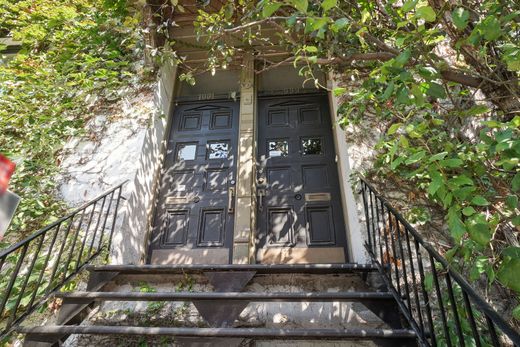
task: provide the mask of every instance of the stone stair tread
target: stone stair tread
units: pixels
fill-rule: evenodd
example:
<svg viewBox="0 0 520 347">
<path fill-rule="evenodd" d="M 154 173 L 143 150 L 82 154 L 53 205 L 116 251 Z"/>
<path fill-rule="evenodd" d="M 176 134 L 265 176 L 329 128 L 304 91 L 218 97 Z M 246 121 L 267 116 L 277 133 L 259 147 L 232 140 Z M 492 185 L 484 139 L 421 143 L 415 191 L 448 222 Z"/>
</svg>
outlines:
<svg viewBox="0 0 520 347">
<path fill-rule="evenodd" d="M 359 272 L 373 272 L 377 271 L 377 267 L 371 264 L 367 264 L 348 263 L 346 264 L 272 264 L 246 264 L 200 265 L 196 264 L 178 265 L 91 265 L 86 267 L 87 270 L 93 272 L 116 272 L 128 274 L 146 274 L 159 273 L 163 274 L 167 273 L 171 274 L 178 273 L 197 273 L 209 271 L 254 271 L 258 274 L 273 274 L 296 273 L 323 274 L 333 274 Z"/>
<path fill-rule="evenodd" d="M 287 329 L 265 328 L 191 328 L 157 327 L 125 326 L 81 325 L 77 326 L 67 325 L 57 325 L 55 326 L 21 327 L 17 329 L 18 332 L 32 335 L 73 334 L 116 335 L 126 334 L 129 335 L 163 335 L 193 337 L 236 337 L 270 339 L 299 339 L 322 338 L 346 339 L 387 338 L 405 338 L 416 339 L 415 331 L 408 329 L 353 328 L 341 329 Z"/>
<path fill-rule="evenodd" d="M 200 301 L 205 300 L 216 300 L 279 301 L 336 301 L 379 300 L 394 300 L 392 294 L 388 292 L 361 292 L 357 291 L 337 292 L 234 292 L 110 292 L 84 291 L 76 291 L 74 292 L 64 292 L 55 294 L 57 297 L 69 300 L 128 301 L 153 301 L 196 300 Z"/>
</svg>

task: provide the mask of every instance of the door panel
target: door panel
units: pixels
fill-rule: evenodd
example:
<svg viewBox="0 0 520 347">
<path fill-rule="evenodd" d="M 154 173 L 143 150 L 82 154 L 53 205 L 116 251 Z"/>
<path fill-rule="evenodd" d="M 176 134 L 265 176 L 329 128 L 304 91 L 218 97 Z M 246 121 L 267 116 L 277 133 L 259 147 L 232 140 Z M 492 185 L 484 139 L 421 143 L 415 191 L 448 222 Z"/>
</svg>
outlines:
<svg viewBox="0 0 520 347">
<path fill-rule="evenodd" d="M 258 117 L 259 121 L 257 173 L 258 185 L 258 209 L 257 242 L 258 256 L 268 248 L 286 247 L 301 248 L 342 247 L 346 253 L 346 239 L 333 140 L 331 119 L 328 110 L 328 99 L 323 96 L 306 96 L 302 97 L 264 98 L 259 100 Z"/>
<path fill-rule="evenodd" d="M 233 214 L 229 207 L 234 203 L 232 193 L 234 188 L 237 156 L 238 118 L 238 102 L 206 102 L 202 103 L 183 104 L 177 107 L 173 116 L 173 122 L 168 141 L 166 157 L 161 179 L 158 202 L 152 235 L 150 255 L 156 250 L 164 251 L 170 249 L 173 253 L 177 250 L 232 248 L 233 222 Z"/>
</svg>

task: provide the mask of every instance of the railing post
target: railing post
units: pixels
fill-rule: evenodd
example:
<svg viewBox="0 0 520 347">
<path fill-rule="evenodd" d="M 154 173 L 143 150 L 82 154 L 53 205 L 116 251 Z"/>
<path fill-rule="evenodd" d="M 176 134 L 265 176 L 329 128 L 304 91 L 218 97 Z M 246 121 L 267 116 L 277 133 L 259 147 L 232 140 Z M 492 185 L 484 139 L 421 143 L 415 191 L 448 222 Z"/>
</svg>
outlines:
<svg viewBox="0 0 520 347">
<path fill-rule="evenodd" d="M 368 211 L 367 198 L 366 199 L 365 183 L 362 181 L 360 181 L 362 197 L 363 201 L 365 215 L 367 228 L 368 244 L 370 248 L 371 249 L 372 249 L 372 245 L 370 233 L 370 220 Z"/>
<path fill-rule="evenodd" d="M 115 208 L 113 220 L 109 237 L 108 244 L 106 260 L 108 261 L 108 260 L 110 256 L 112 240 L 116 222 L 117 220 L 118 209 L 121 198 L 122 188 L 122 186 L 119 187 L 118 195 Z"/>
</svg>

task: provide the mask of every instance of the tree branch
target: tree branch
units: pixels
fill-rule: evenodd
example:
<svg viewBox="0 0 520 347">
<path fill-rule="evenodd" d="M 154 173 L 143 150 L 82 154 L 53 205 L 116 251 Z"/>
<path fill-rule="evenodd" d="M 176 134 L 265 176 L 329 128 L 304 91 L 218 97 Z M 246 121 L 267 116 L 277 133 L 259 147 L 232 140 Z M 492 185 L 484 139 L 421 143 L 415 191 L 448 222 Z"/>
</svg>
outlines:
<svg viewBox="0 0 520 347">
<path fill-rule="evenodd" d="M 482 84 L 483 80 L 480 78 L 465 74 L 456 70 L 448 68 L 448 69 L 440 71 L 442 78 L 447 81 L 455 82 L 471 87 L 476 88 L 480 88 Z"/>
</svg>

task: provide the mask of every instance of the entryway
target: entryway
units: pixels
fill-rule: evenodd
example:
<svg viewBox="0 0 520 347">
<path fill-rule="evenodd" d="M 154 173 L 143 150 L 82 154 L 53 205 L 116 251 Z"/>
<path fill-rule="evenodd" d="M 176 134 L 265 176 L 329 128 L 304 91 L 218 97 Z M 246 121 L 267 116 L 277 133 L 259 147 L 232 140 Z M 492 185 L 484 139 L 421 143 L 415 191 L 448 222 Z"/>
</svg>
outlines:
<svg viewBox="0 0 520 347">
<path fill-rule="evenodd" d="M 161 177 L 158 181 L 154 219 L 151 223 L 151 235 L 146 260 L 151 264 L 344 263 L 349 261 L 343 203 L 345 185 L 340 185 L 336 150 L 338 139 L 333 127 L 328 94 L 317 89 L 294 88 L 302 85 L 302 80 L 292 68 L 270 71 L 255 78 L 253 71 L 254 58 L 250 56 L 244 62 L 239 74 L 234 70 L 217 72 L 216 76 L 202 76 L 194 87 L 180 84 L 175 97 L 177 101 L 172 116 Z"/>
</svg>

